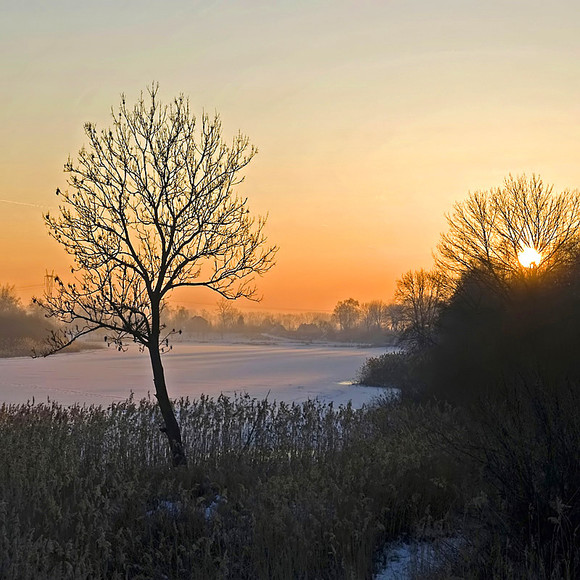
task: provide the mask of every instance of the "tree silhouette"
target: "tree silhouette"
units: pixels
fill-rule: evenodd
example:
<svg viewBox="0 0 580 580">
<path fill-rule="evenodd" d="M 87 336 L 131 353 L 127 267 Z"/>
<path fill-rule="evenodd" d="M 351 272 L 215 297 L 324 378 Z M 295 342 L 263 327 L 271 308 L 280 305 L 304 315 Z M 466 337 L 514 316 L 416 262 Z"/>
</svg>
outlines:
<svg viewBox="0 0 580 580">
<path fill-rule="evenodd" d="M 386 306 L 381 300 L 374 300 L 367 303 L 363 303 L 361 306 L 361 314 L 367 331 L 371 331 L 371 329 L 378 331 L 382 329 L 386 319 Z"/>
<path fill-rule="evenodd" d="M 395 299 L 402 307 L 402 315 L 404 330 L 401 339 L 413 348 L 421 348 L 432 344 L 437 319 L 442 305 L 446 299 L 445 280 L 438 271 L 428 271 L 422 269 L 415 271 L 407 271 L 397 282 L 395 294 Z"/>
<path fill-rule="evenodd" d="M 341 331 L 349 331 L 353 329 L 357 323 L 360 317 L 360 306 L 358 301 L 352 298 L 343 301 L 339 301 L 335 307 L 333 313 L 333 317 L 338 323 Z"/>
<path fill-rule="evenodd" d="M 556 196 L 553 192 L 553 187 L 544 185 L 540 177 L 534 175 L 529 179 L 525 176 L 507 178 L 503 187 L 471 194 L 466 201 L 455 204 L 453 212 L 447 216 L 448 232 L 442 235 L 437 250 L 436 257 L 438 268 L 452 279 L 458 280 L 466 273 L 476 273 L 499 289 L 505 289 L 513 278 L 521 276 L 522 268 L 517 255 L 527 247 L 537 250 L 541 255 L 541 260 L 534 270 L 538 273 L 550 273 L 573 261 L 578 251 L 580 219 L 580 195 L 575 191 L 565 191 Z"/>
<path fill-rule="evenodd" d="M 502 381 L 537 375 L 549 377 L 551 381 L 566 375 L 569 379 L 580 376 L 576 356 L 578 341 L 578 267 L 580 255 L 580 194 L 576 191 L 567 191 L 557 194 L 537 176 L 507 177 L 501 188 L 471 194 L 466 201 L 456 204 L 448 218 L 449 229 L 441 238 L 436 257 L 439 269 L 449 283 L 450 294 L 437 320 L 437 344 L 430 351 L 429 375 L 431 388 L 438 398 L 458 402 L 480 402 L 481 397 L 493 397 L 501 391 Z M 529 268 L 519 262 L 520 255 L 526 248 L 536 250 L 541 258 Z"/>
<path fill-rule="evenodd" d="M 122 349 L 129 339 L 149 352 L 157 398 L 164 421 L 174 465 L 186 464 L 180 429 L 167 392 L 161 355 L 173 330 L 165 329 L 161 319 L 162 308 L 172 290 L 182 287 L 207 287 L 228 299 L 255 298 L 254 274 L 262 275 L 272 267 L 276 248 L 268 245 L 263 230 L 265 219 L 250 217 L 246 199 L 235 194 L 235 187 L 244 180 L 240 173 L 256 152 L 245 136 L 237 134 L 229 146 L 222 140 L 219 116 L 210 117 L 204 113 L 199 120 L 190 112 L 189 101 L 183 96 L 176 97 L 170 105 L 161 105 L 157 98 L 158 85 L 148 88 L 148 99 L 142 95 L 134 107 L 129 108 L 123 95 L 118 111 L 112 110 L 113 126 L 99 132 L 93 123 L 84 125 L 89 145 L 80 149 L 76 163 L 69 159 L 64 168 L 70 190 L 57 193 L 61 200 L 57 216 L 46 214 L 45 219 L 49 232 L 73 258 L 72 281 L 67 284 L 58 277 L 54 291 L 38 301 L 49 315 L 70 324 L 66 331 L 52 334 L 47 355 L 60 350 L 81 336 L 98 329 L 108 330 L 107 341 Z"/>
</svg>

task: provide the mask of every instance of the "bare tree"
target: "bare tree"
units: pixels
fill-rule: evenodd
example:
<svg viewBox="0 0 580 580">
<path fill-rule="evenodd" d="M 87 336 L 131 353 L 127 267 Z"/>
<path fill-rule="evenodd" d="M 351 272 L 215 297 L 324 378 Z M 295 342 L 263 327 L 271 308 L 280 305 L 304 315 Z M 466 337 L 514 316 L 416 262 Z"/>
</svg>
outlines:
<svg viewBox="0 0 580 580">
<path fill-rule="evenodd" d="M 471 194 L 466 201 L 456 204 L 452 213 L 447 216 L 448 232 L 442 235 L 436 254 L 436 262 L 441 271 L 456 279 L 467 273 L 481 273 L 490 281 L 499 286 L 505 285 L 513 276 L 521 273 L 522 267 L 518 259 L 519 254 L 528 247 L 536 250 L 542 257 L 536 265 L 536 272 L 551 272 L 567 262 L 578 252 L 580 217 L 580 194 L 575 191 L 565 191 L 557 195 L 553 194 L 553 187 L 544 185 L 540 177 L 533 175 L 529 180 L 526 176 L 506 178 L 503 187 Z"/>
<path fill-rule="evenodd" d="M 222 331 L 229 330 L 235 327 L 236 323 L 241 315 L 240 311 L 234 307 L 231 301 L 222 298 L 216 303 L 218 323 Z"/>
<path fill-rule="evenodd" d="M 398 332 L 403 324 L 404 315 L 403 310 L 402 304 L 393 303 L 385 305 L 385 318 L 387 322 L 390 329 L 395 332 Z"/>
<path fill-rule="evenodd" d="M 348 331 L 355 327 L 360 317 L 360 309 L 359 302 L 352 298 L 338 302 L 334 309 L 333 314 L 334 319 L 338 322 L 341 331 Z"/>
<path fill-rule="evenodd" d="M 437 271 L 427 271 L 422 269 L 417 271 L 408 271 L 397 282 L 395 298 L 402 307 L 404 330 L 403 339 L 413 345 L 420 347 L 431 344 L 433 340 L 435 325 L 441 307 L 445 300 L 446 294 L 446 286 L 443 278 Z"/>
<path fill-rule="evenodd" d="M 11 285 L 8 284 L 4 285 L 0 285 L 0 313 L 14 312 L 20 310 L 22 306 L 21 302 L 15 292 L 15 287 Z"/>
<path fill-rule="evenodd" d="M 380 331 L 383 327 L 386 321 L 386 306 L 381 300 L 374 300 L 370 302 L 362 304 L 360 309 L 362 318 L 367 331 L 369 332 L 372 330 Z"/>
<path fill-rule="evenodd" d="M 256 152 L 245 136 L 238 134 L 229 146 L 222 140 L 220 119 L 203 114 L 199 120 L 190 112 L 189 101 L 183 96 L 176 97 L 170 105 L 161 105 L 157 98 L 158 86 L 154 85 L 129 109 L 123 96 L 118 110 L 112 110 L 112 126 L 99 132 L 91 122 L 84 126 L 89 145 L 81 149 L 75 163 L 69 158 L 64 168 L 70 190 L 57 193 L 61 200 L 57 216 L 46 214 L 45 219 L 49 232 L 73 258 L 73 281 L 66 283 L 58 278 L 54 290 L 39 301 L 49 315 L 70 324 L 66 332 L 52 334 L 49 354 L 58 351 L 78 338 L 97 329 L 107 329 L 109 341 L 121 350 L 129 339 L 148 351 L 152 367 L 156 395 L 164 421 L 174 465 L 186 464 L 181 434 L 167 391 L 161 355 L 173 331 L 165 328 L 161 319 L 162 307 L 173 289 L 184 287 L 208 287 L 226 298 L 255 298 L 254 274 L 262 275 L 272 267 L 276 248 L 268 245 L 263 230 L 266 219 L 250 217 L 246 199 L 235 194 L 235 188 L 243 179 L 240 173 Z"/>
</svg>

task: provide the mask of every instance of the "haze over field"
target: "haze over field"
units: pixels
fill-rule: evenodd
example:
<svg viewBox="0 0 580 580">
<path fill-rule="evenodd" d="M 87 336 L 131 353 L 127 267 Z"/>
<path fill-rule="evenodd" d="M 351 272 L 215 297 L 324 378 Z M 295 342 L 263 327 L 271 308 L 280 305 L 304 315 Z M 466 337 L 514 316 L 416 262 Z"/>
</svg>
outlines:
<svg viewBox="0 0 580 580">
<path fill-rule="evenodd" d="M 68 259 L 47 236 L 41 217 L 43 209 L 56 207 L 55 188 L 64 186 L 62 164 L 84 144 L 83 122 L 92 121 L 102 128 L 110 124 L 109 112 L 123 91 L 131 103 L 151 80 L 160 81 L 160 97 L 167 102 L 180 92 L 190 96 L 194 112 L 218 110 L 227 136 L 243 131 L 261 151 L 248 169 L 243 189 L 255 214 L 269 213 L 268 236 L 280 249 L 277 267 L 260 281 L 261 309 L 331 310 L 338 300 L 353 296 L 362 301 L 391 298 L 396 279 L 407 269 L 430 266 L 431 251 L 444 227 L 444 213 L 472 190 L 500 185 L 507 173 L 537 172 L 558 189 L 580 185 L 578 111 L 580 37 L 577 33 L 580 16 L 575 2 L 516 1 L 316 2 L 173 2 L 170 8 L 157 2 L 77 3 L 67 0 L 2 4 L 0 8 L 0 63 L 4 74 L 0 98 L 0 281 L 16 284 L 23 299 L 42 292 L 44 270 L 66 271 Z M 193 309 L 212 306 L 216 298 L 205 292 L 180 292 L 175 301 Z"/>
</svg>

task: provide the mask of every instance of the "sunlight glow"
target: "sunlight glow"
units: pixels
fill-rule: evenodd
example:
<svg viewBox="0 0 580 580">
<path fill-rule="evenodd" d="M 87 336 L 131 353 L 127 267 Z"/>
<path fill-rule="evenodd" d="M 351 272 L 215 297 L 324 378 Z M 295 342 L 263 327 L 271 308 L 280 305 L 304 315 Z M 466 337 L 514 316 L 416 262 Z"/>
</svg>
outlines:
<svg viewBox="0 0 580 580">
<path fill-rule="evenodd" d="M 518 259 L 520 263 L 523 267 L 528 268 L 535 266 L 537 267 L 540 263 L 542 258 L 541 254 L 534 248 L 529 246 L 523 248 L 518 254 Z"/>
</svg>

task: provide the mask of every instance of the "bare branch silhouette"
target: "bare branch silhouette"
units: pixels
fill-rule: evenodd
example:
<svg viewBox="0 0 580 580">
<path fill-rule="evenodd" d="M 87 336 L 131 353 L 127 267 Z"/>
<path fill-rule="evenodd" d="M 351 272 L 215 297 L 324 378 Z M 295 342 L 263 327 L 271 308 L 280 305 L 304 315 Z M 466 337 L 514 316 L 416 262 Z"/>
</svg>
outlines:
<svg viewBox="0 0 580 580">
<path fill-rule="evenodd" d="M 70 190 L 56 192 L 61 201 L 57 215 L 45 214 L 49 232 L 73 258 L 71 283 L 56 277 L 55 289 L 38 301 L 49 315 L 70 324 L 66 330 L 52 335 L 45 355 L 58 351 L 78 338 L 96 329 L 107 329 L 107 341 L 122 350 L 130 340 L 149 350 L 156 391 L 175 465 L 186 463 L 180 431 L 167 394 L 161 355 L 173 332 L 165 330 L 160 317 L 166 298 L 177 287 L 206 287 L 229 299 L 244 297 L 256 300 L 255 275 L 262 275 L 273 266 L 277 247 L 268 246 L 264 232 L 265 218 L 251 218 L 246 199 L 236 195 L 236 188 L 243 180 L 242 171 L 257 152 L 243 134 L 236 135 L 230 145 L 224 143 L 219 116 L 210 117 L 205 113 L 198 119 L 190 112 L 189 101 L 183 96 L 176 97 L 170 105 L 161 105 L 157 98 L 158 85 L 153 84 L 131 109 L 123 96 L 118 110 L 112 110 L 112 127 L 99 131 L 91 122 L 84 125 L 89 144 L 80 150 L 76 161 L 69 159 L 65 166 Z"/>
<path fill-rule="evenodd" d="M 530 179 L 525 176 L 507 178 L 503 187 L 471 194 L 467 200 L 456 204 L 452 213 L 447 216 L 448 232 L 442 235 L 436 254 L 436 263 L 443 273 L 459 278 L 462 274 L 479 272 L 490 282 L 500 288 L 505 287 L 513 276 L 520 274 L 522 267 L 518 260 L 518 254 L 527 247 L 535 249 L 541 256 L 541 261 L 537 266 L 538 272 L 549 273 L 570 262 L 579 249 L 580 205 L 580 194 L 576 191 L 565 191 L 557 195 L 553 194 L 553 187 L 545 185 L 539 176 L 533 175 Z"/>
</svg>

